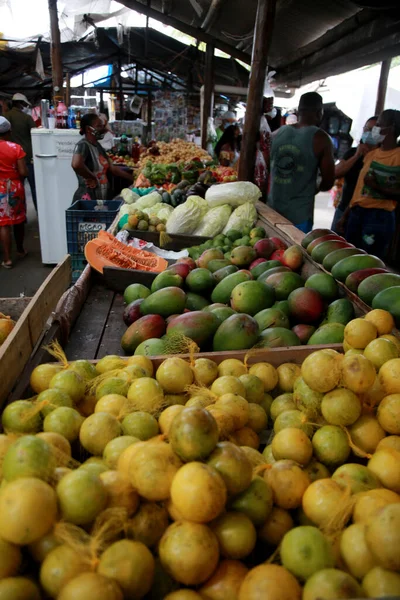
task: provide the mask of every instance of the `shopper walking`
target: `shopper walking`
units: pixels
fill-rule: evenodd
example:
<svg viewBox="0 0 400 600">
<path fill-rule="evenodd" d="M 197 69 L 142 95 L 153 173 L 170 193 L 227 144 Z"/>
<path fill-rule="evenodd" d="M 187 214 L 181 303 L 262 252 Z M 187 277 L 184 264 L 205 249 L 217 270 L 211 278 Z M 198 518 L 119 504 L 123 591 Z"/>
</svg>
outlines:
<svg viewBox="0 0 400 600">
<path fill-rule="evenodd" d="M 376 125 L 372 128 L 370 137 L 371 143 L 380 146 L 367 154 L 364 159 L 364 164 L 358 179 L 348 212 L 344 218 L 348 217 L 345 237 L 349 242 L 373 255 L 385 258 L 389 246 L 395 231 L 395 210 L 397 203 L 400 199 L 400 148 L 397 141 L 400 136 L 400 110 L 385 110 L 380 115 Z"/>
<path fill-rule="evenodd" d="M 232 125 L 226 128 L 222 136 L 215 147 L 215 154 L 222 166 L 233 167 L 237 164 L 239 158 L 240 148 L 240 137 L 241 133 L 238 125 Z"/>
<path fill-rule="evenodd" d="M 298 110 L 299 118 L 298 123 L 281 127 L 272 137 L 271 162 L 271 186 L 268 204 L 274 209 L 288 219 L 297 227 L 306 233 L 312 229 L 315 197 L 319 191 L 328 191 L 334 183 L 334 165 L 332 143 L 326 132 L 319 128 L 323 114 L 323 108 L 322 97 L 314 91 L 301 96 Z M 318 171 L 320 175 L 320 181 L 317 185 Z"/>
<path fill-rule="evenodd" d="M 35 181 L 33 161 L 33 157 L 31 135 L 31 130 L 37 127 L 31 115 L 31 105 L 26 96 L 20 93 L 15 93 L 12 99 L 12 109 L 4 115 L 11 125 L 11 141 L 22 146 L 26 156 L 26 162 L 28 170 L 28 180 L 31 190 L 32 198 L 36 211 L 37 209 L 37 201 Z"/>
<path fill-rule="evenodd" d="M 369 152 L 377 147 L 371 137 L 372 128 L 376 125 L 378 117 L 374 116 L 367 120 L 364 126 L 363 131 L 359 145 L 355 148 L 350 148 L 335 167 L 335 179 L 344 179 L 341 198 L 335 212 L 331 227 L 334 232 L 342 234 L 344 231 L 341 219 L 349 205 L 354 193 L 358 178 L 364 163 L 364 158 Z"/>
<path fill-rule="evenodd" d="M 11 135 L 11 125 L 8 120 L 0 116 L 0 238 L 3 255 L 3 259 L 1 265 L 6 268 L 12 268 L 11 251 L 11 226 L 17 226 L 23 224 L 26 219 L 25 196 L 23 178 L 27 176 L 28 172 L 25 161 L 26 154 L 21 146 L 10 141 Z M 24 227 L 16 227 L 15 231 L 18 255 L 23 257 L 25 254 L 23 243 L 24 239 Z"/>
<path fill-rule="evenodd" d="M 73 202 L 80 200 L 104 200 L 108 199 L 108 172 L 127 180 L 131 183 L 133 183 L 132 175 L 118 167 L 113 165 L 106 152 L 99 142 L 104 136 L 104 124 L 97 114 L 93 113 L 82 116 L 80 134 L 85 137 L 77 143 L 72 160 L 72 167 L 76 173 L 78 180 L 78 188 L 73 197 Z"/>
</svg>

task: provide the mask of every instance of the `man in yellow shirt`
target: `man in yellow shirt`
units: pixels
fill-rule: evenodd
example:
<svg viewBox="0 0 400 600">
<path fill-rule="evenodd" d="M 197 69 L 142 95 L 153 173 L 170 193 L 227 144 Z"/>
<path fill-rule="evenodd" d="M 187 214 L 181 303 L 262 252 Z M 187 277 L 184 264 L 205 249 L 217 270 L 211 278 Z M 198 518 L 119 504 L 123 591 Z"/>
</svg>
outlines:
<svg viewBox="0 0 400 600">
<path fill-rule="evenodd" d="M 395 231 L 396 223 L 394 210 L 400 198 L 400 147 L 396 144 L 400 134 L 400 110 L 384 110 L 380 116 L 376 126 L 372 128 L 370 144 L 380 144 L 379 148 L 368 153 L 364 160 L 364 165 L 360 173 L 350 205 L 345 237 L 349 242 L 371 254 L 384 258 Z"/>
</svg>

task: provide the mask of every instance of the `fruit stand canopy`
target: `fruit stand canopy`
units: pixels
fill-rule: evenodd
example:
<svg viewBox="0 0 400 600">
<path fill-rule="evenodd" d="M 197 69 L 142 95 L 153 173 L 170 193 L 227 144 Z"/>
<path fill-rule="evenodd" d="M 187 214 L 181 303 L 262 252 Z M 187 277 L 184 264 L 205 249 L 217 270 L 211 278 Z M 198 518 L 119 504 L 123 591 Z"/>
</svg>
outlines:
<svg viewBox="0 0 400 600">
<path fill-rule="evenodd" d="M 268 67 L 277 71 L 276 80 L 281 88 L 298 87 L 316 80 L 374 63 L 400 54 L 400 14 L 396 7 L 398 0 L 368 0 L 353 2 L 346 0 L 301 0 L 278 0 Z M 191 35 L 201 41 L 214 41 L 216 48 L 232 50 L 235 57 L 250 63 L 257 0 L 135 0 L 122 0 L 121 4 Z M 204 47 L 189 46 L 154 29 L 134 27 L 127 30 L 120 48 L 122 63 L 127 64 L 138 61 L 143 68 L 155 69 L 166 76 L 179 78 L 190 90 L 203 84 L 205 58 Z M 42 40 L 37 46 L 18 50 L 0 46 L 0 90 L 6 91 L 18 88 L 42 88 L 50 85 L 50 45 Z M 67 42 L 62 45 L 64 69 L 75 74 L 95 66 L 116 61 L 119 47 L 117 29 L 98 29 L 84 40 Z M 248 73 L 236 60 L 215 57 L 215 84 L 247 86 Z M 35 73 L 37 48 L 41 51 L 46 77 L 44 81 Z M 88 16 L 87 23 L 96 16 L 87 11 L 89 6 L 82 0 L 83 23 Z"/>
<path fill-rule="evenodd" d="M 161 80 L 166 77 L 165 82 L 173 87 L 177 86 L 197 89 L 203 84 L 205 53 L 193 46 L 189 46 L 155 30 L 137 27 L 128 29 L 123 35 L 122 45 L 118 41 L 118 32 L 116 28 L 103 29 L 99 28 L 83 41 L 62 43 L 62 57 L 64 70 L 72 74 L 78 74 L 98 65 L 111 64 L 117 61 L 120 53 L 122 65 L 136 63 L 139 67 L 156 73 Z M 42 41 L 23 49 L 0 48 L 0 91 L 4 92 L 22 89 L 35 89 L 39 92 L 45 87 L 51 87 L 51 68 L 50 43 Z M 223 85 L 246 86 L 248 81 L 248 71 L 233 59 L 216 57 L 215 62 L 215 82 Z M 44 80 L 38 75 L 36 63 L 38 48 L 42 57 L 45 75 Z M 124 79 L 124 87 L 129 83 L 129 79 Z M 139 81 L 138 92 L 142 88 Z"/>
<path fill-rule="evenodd" d="M 399 54 L 400 50 L 400 14 L 398 10 L 398 0 L 368 0 L 351 2 L 347 0 L 277 0 L 276 12 L 268 67 L 277 71 L 276 81 L 295 87 L 326 77 L 374 63 Z M 229 45 L 234 49 L 243 53 L 243 60 L 250 62 L 252 44 L 257 5 L 257 0 L 151 0 L 151 16 L 178 29 L 181 22 L 183 32 L 188 33 L 187 26 L 213 37 L 217 48 L 219 41 Z M 145 0 L 119 0 L 125 6 L 149 15 L 149 2 Z M 167 22 L 171 17 L 176 23 Z M 196 37 L 195 31 L 191 34 Z"/>
</svg>

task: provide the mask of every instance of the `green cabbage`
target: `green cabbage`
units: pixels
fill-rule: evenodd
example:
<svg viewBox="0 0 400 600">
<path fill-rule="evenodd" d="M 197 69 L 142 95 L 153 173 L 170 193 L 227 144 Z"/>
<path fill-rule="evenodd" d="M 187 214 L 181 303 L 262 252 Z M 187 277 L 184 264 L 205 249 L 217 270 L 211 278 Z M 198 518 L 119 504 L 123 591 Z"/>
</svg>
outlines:
<svg viewBox="0 0 400 600">
<path fill-rule="evenodd" d="M 152 193 L 142 197 L 138 200 L 135 203 L 135 207 L 137 210 L 142 211 L 147 208 L 149 208 L 158 203 L 160 203 L 161 195 L 157 192 L 152 192 Z"/>
<path fill-rule="evenodd" d="M 120 196 L 125 200 L 123 201 L 127 204 L 131 204 L 137 201 L 140 196 L 134 192 L 129 188 L 125 188 L 121 191 Z"/>
<path fill-rule="evenodd" d="M 214 237 L 222 232 L 227 223 L 232 212 L 232 207 L 226 204 L 221 206 L 218 206 L 208 211 L 197 228 L 196 229 L 193 234 L 197 236 Z"/>
<path fill-rule="evenodd" d="M 160 202 L 150 207 L 143 209 L 143 212 L 150 216 L 150 217 L 154 216 L 164 221 L 166 221 L 174 209 L 171 206 L 161 202 Z"/>
<path fill-rule="evenodd" d="M 170 216 L 166 224 L 166 229 L 168 233 L 175 234 L 192 234 L 195 230 L 199 223 L 206 213 L 208 209 L 208 203 L 203 198 L 194 195 L 189 197 L 185 203 L 177 207 Z"/>
<path fill-rule="evenodd" d="M 260 189 L 256 185 L 251 182 L 245 181 L 240 181 L 236 182 L 230 182 L 211 186 L 207 191 L 205 197 L 209 205 L 209 208 L 213 208 L 221 205 L 228 204 L 233 207 L 237 207 L 246 203 L 250 203 L 255 204 L 262 196 Z"/>
<path fill-rule="evenodd" d="M 257 211 L 253 203 L 247 202 L 234 210 L 227 223 L 223 231 L 224 234 L 233 229 L 238 231 L 242 231 L 246 227 L 252 228 L 257 219 Z"/>
</svg>

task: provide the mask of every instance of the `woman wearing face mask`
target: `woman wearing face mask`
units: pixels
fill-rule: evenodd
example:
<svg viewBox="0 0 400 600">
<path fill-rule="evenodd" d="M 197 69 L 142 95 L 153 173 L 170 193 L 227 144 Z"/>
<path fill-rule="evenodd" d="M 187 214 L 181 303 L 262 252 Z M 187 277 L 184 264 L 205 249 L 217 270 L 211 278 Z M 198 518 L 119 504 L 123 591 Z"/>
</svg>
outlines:
<svg viewBox="0 0 400 600">
<path fill-rule="evenodd" d="M 395 210 L 397 203 L 400 199 L 400 147 L 396 144 L 400 134 L 400 110 L 384 110 L 376 123 L 365 142 L 372 145 L 380 145 L 380 147 L 368 153 L 364 160 L 364 165 L 360 173 L 354 193 L 351 201 L 346 231 L 346 239 L 357 247 L 362 248 L 370 254 L 384 258 L 395 231 Z"/>
<path fill-rule="evenodd" d="M 98 141 L 104 138 L 104 124 L 97 114 L 91 113 L 83 116 L 81 120 L 81 126 L 80 133 L 85 137 L 77 143 L 72 160 L 72 167 L 77 174 L 78 182 L 78 188 L 73 197 L 73 202 L 80 200 L 104 200 L 108 199 L 108 172 L 127 180 L 131 183 L 133 182 L 132 176 L 128 173 L 113 164 Z"/>
<path fill-rule="evenodd" d="M 332 223 L 331 228 L 335 233 L 343 233 L 345 226 L 342 218 L 351 201 L 363 164 L 364 158 L 368 152 L 376 148 L 371 139 L 371 130 L 376 125 L 378 117 L 374 116 L 367 120 L 364 126 L 360 143 L 357 148 L 350 148 L 335 167 L 335 179 L 344 178 L 344 182 L 340 201 L 336 209 Z"/>
</svg>

